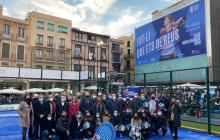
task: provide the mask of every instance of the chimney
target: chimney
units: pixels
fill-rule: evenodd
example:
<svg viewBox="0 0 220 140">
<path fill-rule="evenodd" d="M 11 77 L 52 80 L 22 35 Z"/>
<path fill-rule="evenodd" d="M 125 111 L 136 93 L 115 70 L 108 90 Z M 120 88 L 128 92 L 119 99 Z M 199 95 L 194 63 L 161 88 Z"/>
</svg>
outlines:
<svg viewBox="0 0 220 140">
<path fill-rule="evenodd" d="M 0 16 L 4 15 L 3 14 L 3 5 L 0 4 Z"/>
</svg>

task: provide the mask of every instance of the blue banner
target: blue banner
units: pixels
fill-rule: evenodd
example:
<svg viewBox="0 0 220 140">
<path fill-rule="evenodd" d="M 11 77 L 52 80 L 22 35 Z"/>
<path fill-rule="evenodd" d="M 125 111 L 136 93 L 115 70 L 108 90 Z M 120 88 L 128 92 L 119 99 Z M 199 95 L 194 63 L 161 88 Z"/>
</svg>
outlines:
<svg viewBox="0 0 220 140">
<path fill-rule="evenodd" d="M 168 60 L 180 58 L 202 54 L 206 54 L 206 48 L 205 25 L 205 7 L 204 0 L 200 0 L 192 4 L 170 14 L 140 27 L 135 30 L 135 60 L 136 66 L 144 64 L 154 63 L 155 62 Z"/>
</svg>

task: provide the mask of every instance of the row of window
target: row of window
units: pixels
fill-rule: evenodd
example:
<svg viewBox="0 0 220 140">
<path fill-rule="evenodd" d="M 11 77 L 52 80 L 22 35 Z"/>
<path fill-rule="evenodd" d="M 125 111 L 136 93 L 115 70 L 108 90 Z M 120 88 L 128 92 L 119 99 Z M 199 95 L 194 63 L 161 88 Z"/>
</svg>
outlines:
<svg viewBox="0 0 220 140">
<path fill-rule="evenodd" d="M 8 62 L 1 62 L 1 66 L 4 67 L 9 67 L 10 65 L 10 63 Z M 24 64 L 20 63 L 17 63 L 16 66 L 19 67 L 24 67 Z"/>
<path fill-rule="evenodd" d="M 11 26 L 7 24 L 4 24 L 3 27 L 3 35 L 6 36 L 11 36 Z M 18 26 L 17 31 L 18 38 L 22 38 L 21 39 L 25 38 L 25 29 L 21 27 L 19 27 Z"/>
<path fill-rule="evenodd" d="M 60 25 L 57 26 L 57 31 L 61 33 L 67 33 L 68 32 L 68 28 L 64 26 Z M 42 21 L 37 21 L 36 27 L 39 29 L 44 29 L 45 27 L 45 23 Z M 50 31 L 55 31 L 55 24 L 51 23 L 47 23 L 47 30 Z"/>
<path fill-rule="evenodd" d="M 46 58 L 51 60 L 55 60 L 54 57 L 55 59 L 55 55 L 53 51 L 54 50 L 47 50 L 46 53 Z M 44 56 L 43 49 L 36 49 L 35 57 L 38 58 L 42 58 Z M 59 52 L 58 58 L 60 59 L 58 60 L 64 61 L 65 59 L 65 52 Z"/>
<path fill-rule="evenodd" d="M 88 66 L 88 75 L 89 79 L 91 79 L 95 78 L 95 67 L 93 66 Z M 81 71 L 82 69 L 82 65 L 78 64 L 74 64 L 74 69 L 72 70 L 77 71 Z M 107 69 L 106 67 L 105 67 L 101 67 L 101 73 L 105 73 L 106 75 Z"/>
<path fill-rule="evenodd" d="M 55 68 L 52 66 L 45 66 L 45 68 L 51 70 Z M 40 69 L 44 67 L 41 65 L 35 65 L 35 68 Z M 65 67 L 59 67 L 59 70 L 65 70 Z"/>
<path fill-rule="evenodd" d="M 95 56 L 95 48 L 90 46 L 88 48 L 88 59 L 91 60 L 95 60 L 96 59 Z M 75 45 L 74 57 L 79 58 L 82 56 L 80 55 L 82 52 L 82 46 L 80 45 Z M 106 52 L 106 48 L 101 48 L 101 58 L 102 60 L 106 60 L 107 59 L 106 55 L 107 57 Z"/>
<path fill-rule="evenodd" d="M 37 38 L 36 43 L 37 44 L 42 46 L 44 41 L 44 36 L 40 34 L 37 34 Z M 54 37 L 50 36 L 47 36 L 47 46 L 49 47 L 53 47 L 54 45 Z M 65 39 L 61 38 L 59 38 L 59 44 L 58 44 L 60 48 L 65 48 Z"/>
<path fill-rule="evenodd" d="M 10 53 L 11 55 L 10 51 L 11 53 L 11 48 L 9 43 L 2 43 L 2 55 L 1 53 L 2 58 L 10 58 Z M 24 60 L 24 46 L 22 45 L 17 45 L 17 50 L 16 57 L 17 55 L 17 60 Z"/>
</svg>

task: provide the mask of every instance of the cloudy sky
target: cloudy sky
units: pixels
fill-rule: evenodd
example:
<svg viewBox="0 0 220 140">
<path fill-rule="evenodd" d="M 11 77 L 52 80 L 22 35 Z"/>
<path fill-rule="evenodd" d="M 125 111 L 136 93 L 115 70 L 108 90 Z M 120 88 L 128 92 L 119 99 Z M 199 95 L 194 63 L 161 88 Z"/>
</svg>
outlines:
<svg viewBox="0 0 220 140">
<path fill-rule="evenodd" d="M 4 5 L 4 14 L 15 17 L 24 19 L 27 12 L 30 11 L 37 11 L 72 20 L 72 26 L 79 28 L 83 30 L 104 34 L 108 34 L 114 36 L 124 35 L 129 33 L 134 32 L 134 28 L 146 23 L 151 20 L 151 14 L 153 11 L 161 9 L 173 3 L 178 0 L 0 0 L 0 4 Z"/>
</svg>

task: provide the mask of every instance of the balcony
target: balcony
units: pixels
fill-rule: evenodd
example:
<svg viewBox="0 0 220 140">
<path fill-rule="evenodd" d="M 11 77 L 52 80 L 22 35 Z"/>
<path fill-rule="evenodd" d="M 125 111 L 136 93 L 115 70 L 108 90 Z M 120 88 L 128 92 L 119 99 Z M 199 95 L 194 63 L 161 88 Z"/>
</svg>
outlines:
<svg viewBox="0 0 220 140">
<path fill-rule="evenodd" d="M 122 60 L 121 59 L 117 59 L 113 58 L 111 62 L 111 63 L 120 64 L 122 63 Z"/>
<path fill-rule="evenodd" d="M 59 43 L 59 49 L 66 49 L 67 48 L 66 44 Z"/>
<path fill-rule="evenodd" d="M 35 40 L 35 45 L 39 46 L 43 46 L 43 41 L 41 40 Z"/>
<path fill-rule="evenodd" d="M 83 57 L 79 54 L 73 54 L 75 55 L 71 58 L 78 59 L 83 59 Z"/>
<path fill-rule="evenodd" d="M 53 56 L 46 56 L 46 60 L 49 61 L 56 61 L 56 58 Z"/>
<path fill-rule="evenodd" d="M 25 37 L 18 36 L 18 34 L 16 34 L 16 38 L 18 41 L 25 42 L 28 40 L 28 36 L 23 36 Z"/>
<path fill-rule="evenodd" d="M 47 42 L 47 47 L 52 48 L 56 47 L 55 46 L 55 43 L 51 42 Z"/>
<path fill-rule="evenodd" d="M 120 53 L 120 55 L 123 51 L 123 49 L 121 47 L 120 49 L 118 48 L 112 47 L 112 53 Z"/>
<path fill-rule="evenodd" d="M 36 56 L 36 53 L 34 57 L 36 61 L 37 60 L 44 60 L 43 54 L 42 56 Z"/>
</svg>

